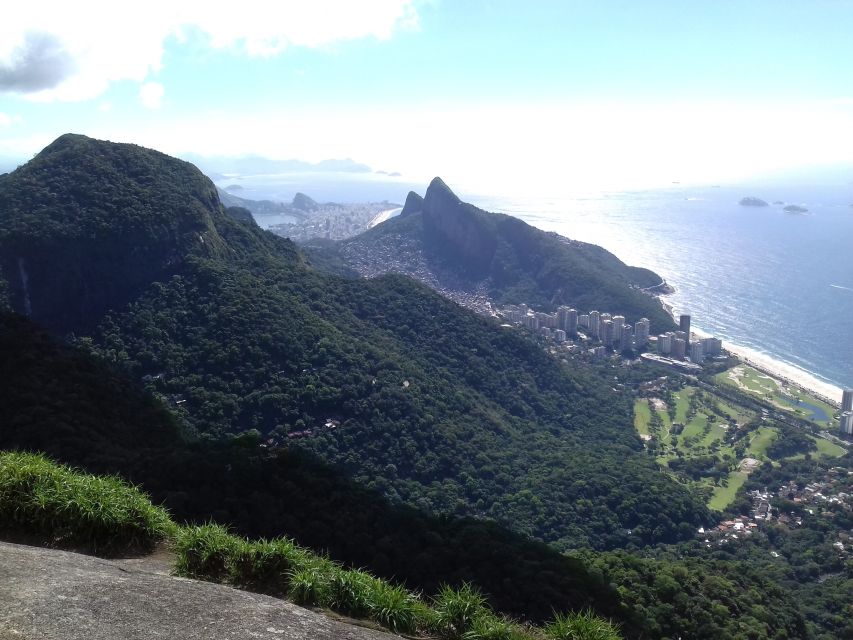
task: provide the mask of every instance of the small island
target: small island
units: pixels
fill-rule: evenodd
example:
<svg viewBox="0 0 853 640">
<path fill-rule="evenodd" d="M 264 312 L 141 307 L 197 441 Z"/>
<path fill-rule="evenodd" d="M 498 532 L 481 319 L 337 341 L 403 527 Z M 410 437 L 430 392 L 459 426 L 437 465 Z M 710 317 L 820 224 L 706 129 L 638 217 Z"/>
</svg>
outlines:
<svg viewBox="0 0 853 640">
<path fill-rule="evenodd" d="M 769 206 L 767 202 L 759 198 L 755 197 L 743 197 L 738 203 L 743 206 L 764 207 Z"/>
<path fill-rule="evenodd" d="M 783 211 L 794 214 L 804 214 L 810 212 L 807 208 L 797 205 L 792 204 L 784 207 Z"/>
</svg>

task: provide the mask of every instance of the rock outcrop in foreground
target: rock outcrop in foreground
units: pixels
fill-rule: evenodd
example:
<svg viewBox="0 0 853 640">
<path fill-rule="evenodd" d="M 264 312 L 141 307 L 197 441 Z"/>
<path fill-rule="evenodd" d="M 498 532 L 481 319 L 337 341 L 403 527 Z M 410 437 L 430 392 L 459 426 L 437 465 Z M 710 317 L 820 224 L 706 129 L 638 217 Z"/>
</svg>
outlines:
<svg viewBox="0 0 853 640">
<path fill-rule="evenodd" d="M 248 638 L 286 640 L 400 640 L 397 636 L 347 624 L 272 597 L 238 590 L 215 584 L 168 576 L 167 566 L 145 561 L 125 560 L 114 561 L 72 553 L 0 542 L 0 638 L 75 640 L 124 640 L 160 637 L 186 640 L 215 638 L 223 640 Z"/>
</svg>

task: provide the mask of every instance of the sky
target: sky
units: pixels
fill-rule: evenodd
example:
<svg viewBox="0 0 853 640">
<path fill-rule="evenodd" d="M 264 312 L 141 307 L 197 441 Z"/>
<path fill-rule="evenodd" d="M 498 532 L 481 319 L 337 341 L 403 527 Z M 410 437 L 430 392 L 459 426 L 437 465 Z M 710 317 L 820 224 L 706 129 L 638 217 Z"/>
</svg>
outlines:
<svg viewBox="0 0 853 640">
<path fill-rule="evenodd" d="M 251 155 L 316 162 L 328 158 L 348 158 L 419 181 L 436 175 L 481 192 L 630 188 L 668 184 L 736 182 L 774 173 L 818 173 L 828 167 L 853 167 L 853 4 L 850 0 L 579 1 L 569 0 L 327 0 L 223 3 L 194 0 L 137 3 L 32 1 L 4 7 L 0 30 L 0 158 L 27 159 L 65 131 L 144 145 L 172 154 Z M 851 181 L 853 171 L 832 174 Z"/>
</svg>

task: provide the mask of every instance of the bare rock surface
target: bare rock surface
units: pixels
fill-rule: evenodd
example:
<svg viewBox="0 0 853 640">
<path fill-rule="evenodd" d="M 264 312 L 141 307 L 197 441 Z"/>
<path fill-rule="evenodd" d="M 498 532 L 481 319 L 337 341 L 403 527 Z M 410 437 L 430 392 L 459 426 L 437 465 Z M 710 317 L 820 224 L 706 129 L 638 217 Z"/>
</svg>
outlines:
<svg viewBox="0 0 853 640">
<path fill-rule="evenodd" d="M 225 586 L 170 576 L 165 571 L 166 564 L 155 557 L 152 561 L 109 560 L 73 553 L 0 542 L 0 640 L 62 639 L 113 640 L 160 638 L 178 639 L 347 640 L 399 640 L 398 636 L 344 623 L 276 598 L 233 589 Z"/>
</svg>

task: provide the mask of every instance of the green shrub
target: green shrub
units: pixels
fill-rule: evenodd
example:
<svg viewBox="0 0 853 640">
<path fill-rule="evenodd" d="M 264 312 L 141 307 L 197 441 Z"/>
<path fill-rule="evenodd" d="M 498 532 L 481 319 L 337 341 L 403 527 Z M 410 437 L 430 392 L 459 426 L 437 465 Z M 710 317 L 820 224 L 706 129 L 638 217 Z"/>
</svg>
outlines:
<svg viewBox="0 0 853 640">
<path fill-rule="evenodd" d="M 39 454 L 10 452 L 0 454 L 0 527 L 11 533 L 35 537 L 56 546 L 78 548 L 101 554 L 113 554 L 133 550 L 150 549 L 158 541 L 175 532 L 177 528 L 163 508 L 152 505 L 146 494 L 116 477 L 100 477 L 89 475 L 55 463 Z"/>
<path fill-rule="evenodd" d="M 320 605 L 325 606 L 329 601 L 329 573 L 318 566 L 309 566 L 292 572 L 289 576 L 289 593 L 295 603 L 307 606 Z"/>
<path fill-rule="evenodd" d="M 558 614 L 553 622 L 544 627 L 549 637 L 555 640 L 621 640 L 622 636 L 614 624 L 595 615 L 590 609 L 581 613 Z"/>
<path fill-rule="evenodd" d="M 483 613 L 472 620 L 470 628 L 462 636 L 463 640 L 530 640 L 537 637 L 532 630 L 528 630 L 509 620 L 496 616 L 491 613 Z"/>
<path fill-rule="evenodd" d="M 370 601 L 374 593 L 373 583 L 377 580 L 365 572 L 354 570 L 345 570 L 339 569 L 331 573 L 327 585 L 327 601 L 323 604 L 339 612 L 355 617 L 367 617 L 370 609 Z"/>
<path fill-rule="evenodd" d="M 231 549 L 231 556 L 228 560 L 228 569 L 231 581 L 254 590 L 275 595 L 287 594 L 288 587 L 288 577 L 293 568 L 305 563 L 306 552 L 295 545 L 292 541 L 282 538 L 269 541 L 263 540 L 256 542 L 238 540 Z"/>
<path fill-rule="evenodd" d="M 464 583 L 460 589 L 454 589 L 448 585 L 443 585 L 435 599 L 434 607 L 436 611 L 436 631 L 443 637 L 451 640 L 462 637 L 470 628 L 475 619 L 486 612 L 485 599 L 479 591 L 469 583 Z"/>
<path fill-rule="evenodd" d="M 415 595 L 409 592 L 402 587 L 372 578 L 372 590 L 368 605 L 370 618 L 383 626 L 396 632 L 412 633 L 419 629 L 430 629 L 434 625 L 435 613 Z"/>
<path fill-rule="evenodd" d="M 175 571 L 178 575 L 212 581 L 225 581 L 231 578 L 231 568 L 235 554 L 241 542 L 240 538 L 232 535 L 222 526 L 211 523 L 200 526 L 188 526 L 183 528 L 177 537 L 176 546 L 177 557 Z"/>
</svg>

